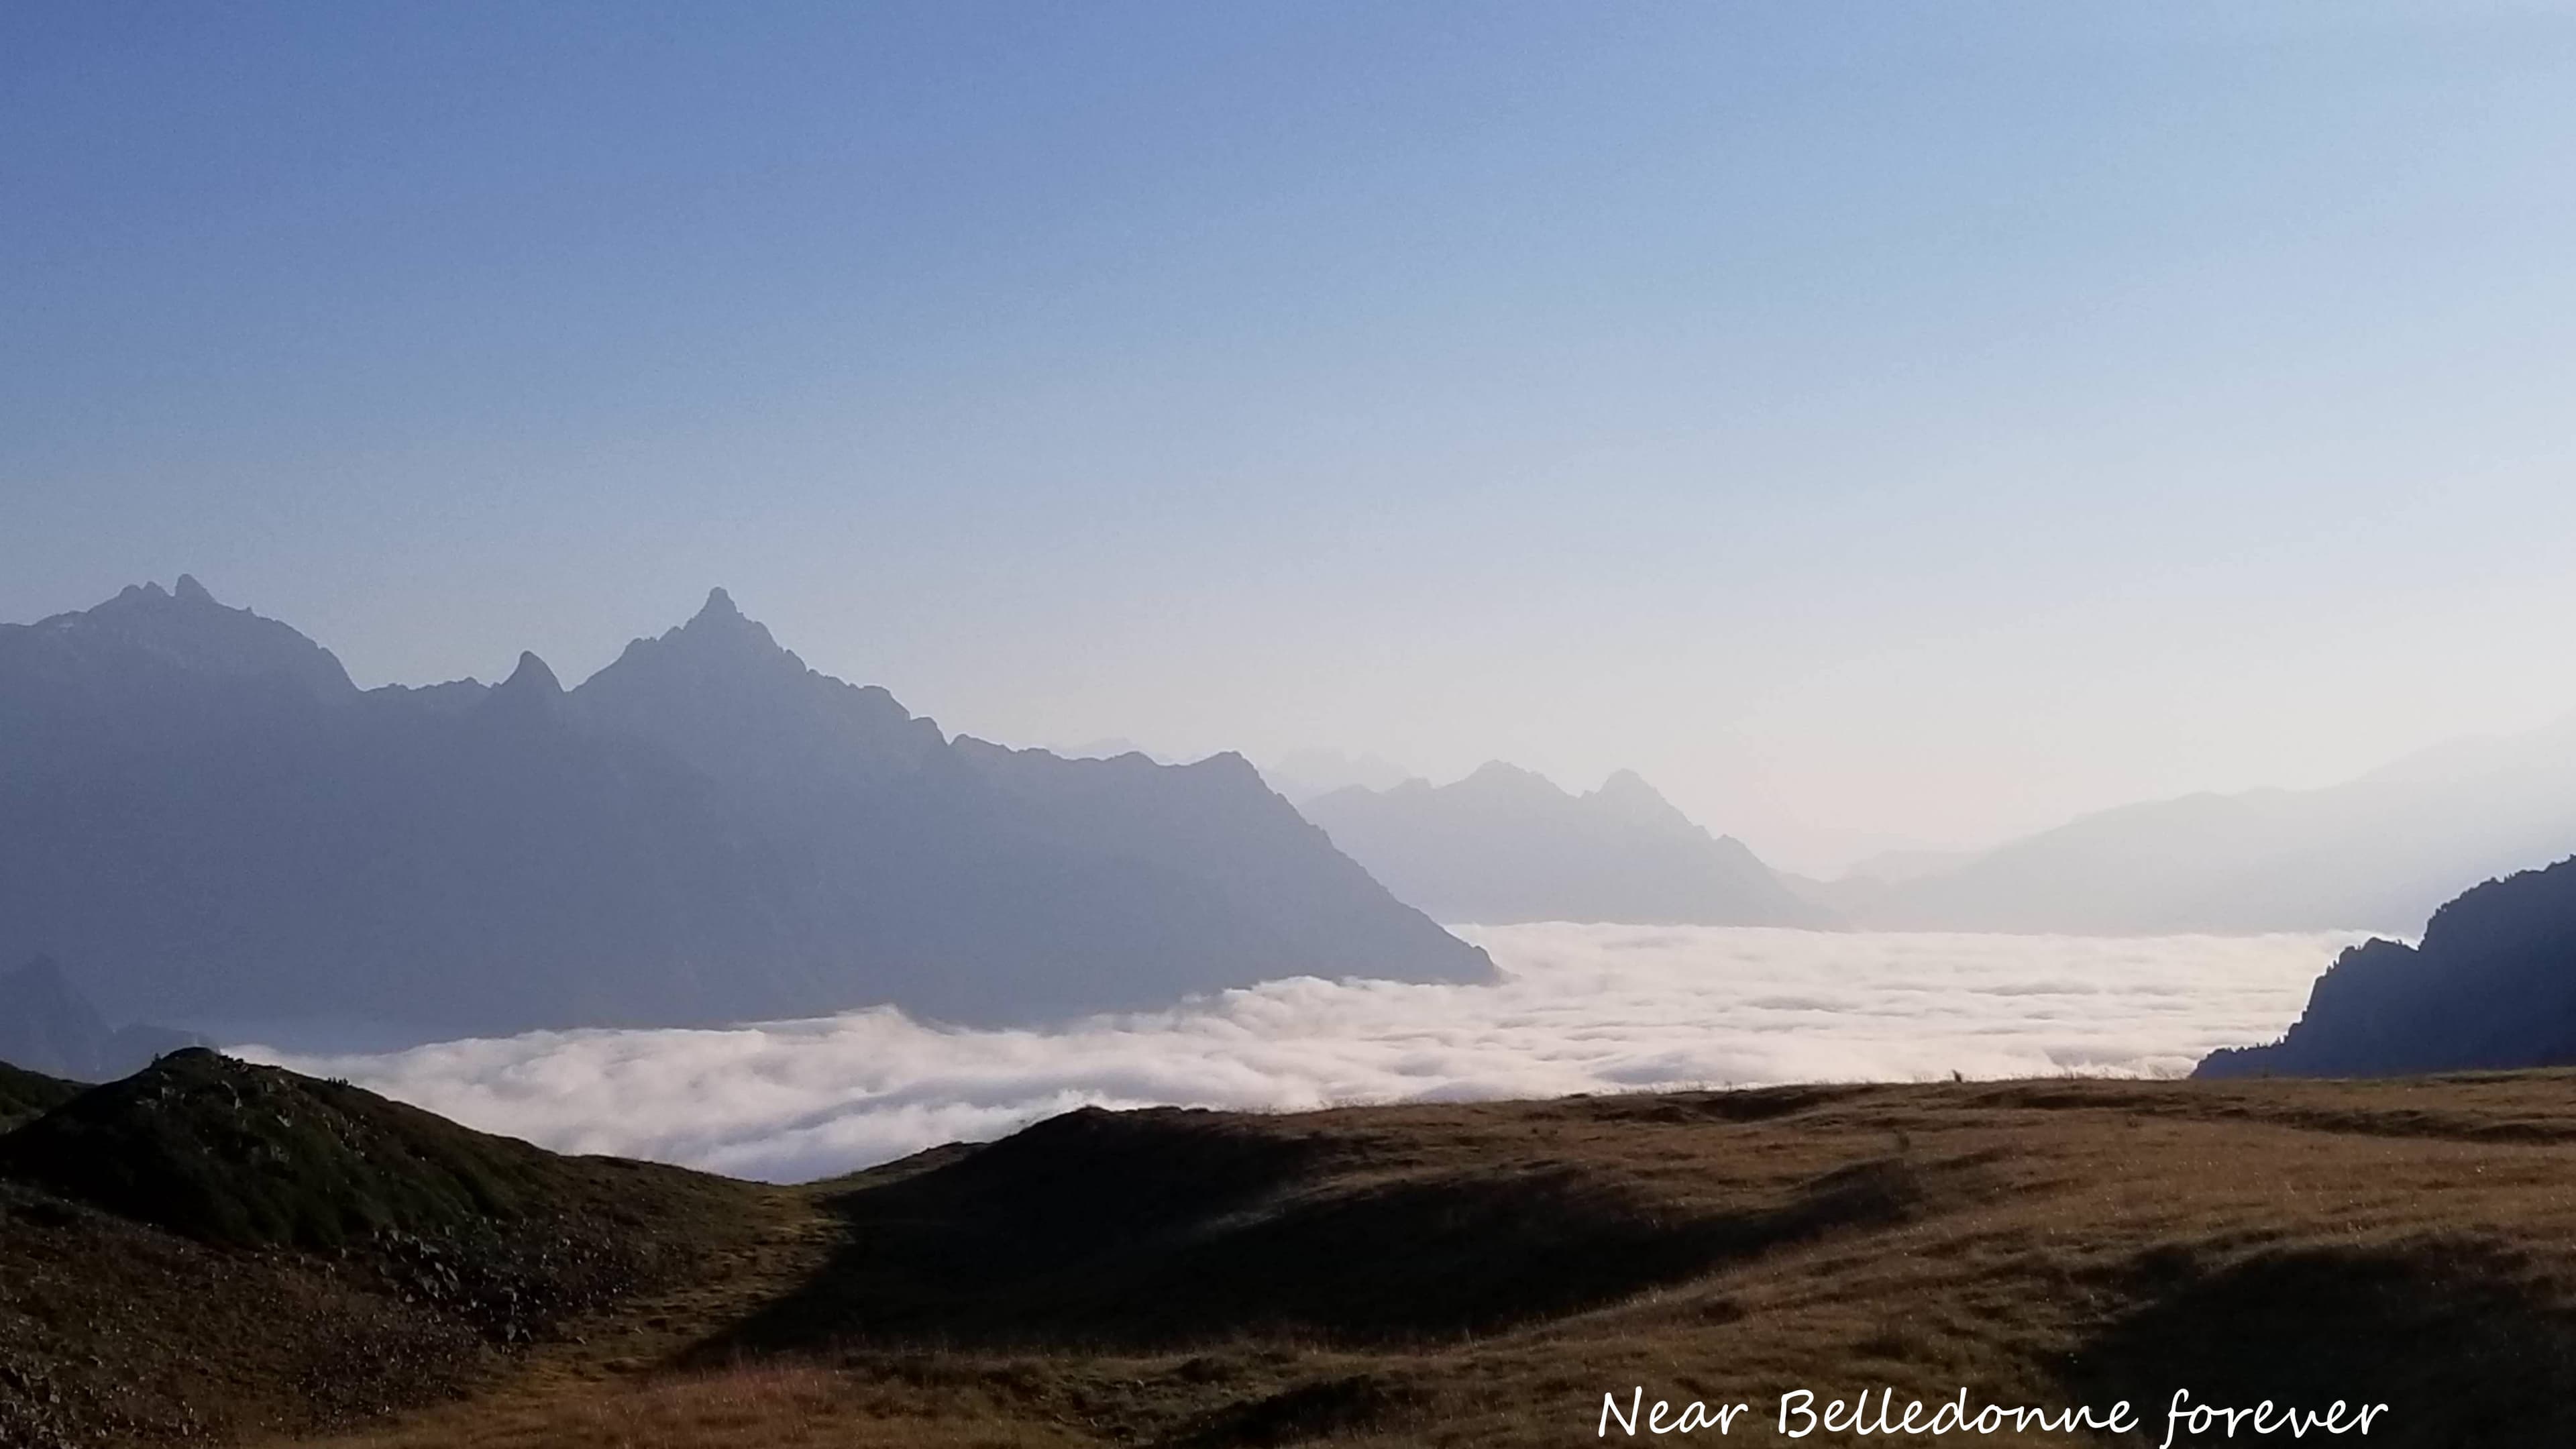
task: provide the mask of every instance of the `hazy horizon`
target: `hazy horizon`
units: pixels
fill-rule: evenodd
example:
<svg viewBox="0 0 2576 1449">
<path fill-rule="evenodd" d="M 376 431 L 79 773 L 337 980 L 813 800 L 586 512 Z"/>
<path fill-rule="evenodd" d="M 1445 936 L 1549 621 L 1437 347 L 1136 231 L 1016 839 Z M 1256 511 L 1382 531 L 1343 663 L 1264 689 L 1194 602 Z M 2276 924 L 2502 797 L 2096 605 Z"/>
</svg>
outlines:
<svg viewBox="0 0 2576 1449">
<path fill-rule="evenodd" d="M 2576 723 L 2576 715 L 2554 717 L 2535 726 L 2452 736 L 2426 742 L 2332 778 L 2292 783 L 2260 782 L 2230 790 L 2191 790 L 2170 795 L 2104 801 L 2005 836 L 1975 840 L 1931 840 L 1856 831 L 1822 842 L 1802 835 L 1806 849 L 1769 850 L 1752 840 L 1763 862 L 1773 868 L 1827 880 L 1883 857 L 1966 861 L 1992 848 L 2109 810 L 2200 795 L 2307 789 L 2346 784 L 2393 771 L 2400 775 L 2420 760 L 2432 767 L 2436 781 L 2457 774 L 2442 767 L 2466 763 L 2474 774 L 2476 757 L 2455 761 L 2453 748 L 2511 744 L 2526 736 L 2546 742 L 2558 732 L 2547 727 Z M 1182 764 L 1225 753 L 1247 756 L 1275 788 L 1302 807 L 1305 798 L 1354 784 L 1380 791 L 1411 780 L 1439 787 L 1455 784 L 1496 763 L 1526 769 L 1523 762 L 1488 756 L 1446 771 L 1423 771 L 1374 753 L 1323 746 L 1293 747 L 1264 757 L 1227 744 L 1199 750 L 1176 750 L 1124 735 L 1072 741 L 1044 738 L 1024 739 L 981 735 L 940 720 L 944 734 L 972 736 L 1017 749 L 1043 749 L 1075 758 L 1138 751 L 1163 764 Z M 466 678 L 492 685 L 507 677 L 518 661 L 514 651 L 508 665 L 479 673 L 433 679 L 370 680 L 348 671 L 361 688 L 395 685 L 416 687 Z M 1617 764 L 1592 778 L 1533 771 L 1569 795 L 1585 796 L 1616 774 L 1639 772 Z M 554 668 L 564 685 L 579 685 L 598 669 L 575 672 Z M 1695 817 L 1712 834 L 1745 836 L 1724 823 Z M 222 607 L 260 611 L 208 589 Z M 1647 781 L 1691 814 L 1675 793 L 1651 779 Z M 143 580 L 123 587 L 169 588 L 162 580 Z M 652 638 L 664 631 L 659 627 L 638 632 L 626 642 Z M 0 618 L 0 624 L 35 622 Z M 850 683 L 878 683 L 858 677 Z M 329 649 L 328 639 L 314 641 Z"/>
<path fill-rule="evenodd" d="M 950 731 L 1042 746 L 1121 736 L 1178 756 L 1339 748 L 1445 781 L 1502 758 L 1582 791 L 1624 767 L 1780 866 L 1818 872 L 1889 847 L 1986 845 L 2101 808 L 2199 791 L 2331 784 L 2448 739 L 2527 729 L 2576 711 L 2576 676 L 2546 666 L 2576 601 L 2565 319 L 2576 302 L 2576 8 L 2498 4 L 1573 7 L 1015 10 L 949 6 L 185 11 L 25 6 L 0 18 L 0 182 L 18 202 L 0 244 L 1 619 L 31 620 L 179 573 L 316 637 L 364 684 L 501 676 L 526 648 L 577 680 L 723 586 L 819 670 L 890 691 Z"/>
</svg>

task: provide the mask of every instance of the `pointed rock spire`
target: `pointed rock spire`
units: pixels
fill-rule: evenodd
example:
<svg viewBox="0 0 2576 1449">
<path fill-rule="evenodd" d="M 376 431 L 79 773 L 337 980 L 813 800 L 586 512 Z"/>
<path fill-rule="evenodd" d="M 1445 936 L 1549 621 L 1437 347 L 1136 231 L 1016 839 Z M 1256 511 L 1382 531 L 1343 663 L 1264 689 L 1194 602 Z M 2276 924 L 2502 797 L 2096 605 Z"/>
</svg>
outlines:
<svg viewBox="0 0 2576 1449">
<path fill-rule="evenodd" d="M 536 697 L 554 697 L 563 693 L 559 679 L 547 664 L 532 652 L 523 652 L 513 673 L 496 689 L 496 693 Z"/>
<path fill-rule="evenodd" d="M 715 645 L 724 655 L 757 658 L 768 664 L 772 655 L 785 655 L 765 626 L 741 613 L 728 591 L 719 586 L 711 590 L 701 610 L 685 624 L 663 638 L 685 640 L 702 649 Z"/>
<path fill-rule="evenodd" d="M 216 605 L 217 601 L 211 595 L 193 575 L 183 573 L 178 577 L 173 591 L 175 599 L 192 604 Z"/>
<path fill-rule="evenodd" d="M 490 717 L 524 723 L 559 719 L 566 708 L 566 696 L 555 673 L 535 653 L 523 651 L 516 667 L 506 680 L 490 689 L 480 707 Z"/>
</svg>

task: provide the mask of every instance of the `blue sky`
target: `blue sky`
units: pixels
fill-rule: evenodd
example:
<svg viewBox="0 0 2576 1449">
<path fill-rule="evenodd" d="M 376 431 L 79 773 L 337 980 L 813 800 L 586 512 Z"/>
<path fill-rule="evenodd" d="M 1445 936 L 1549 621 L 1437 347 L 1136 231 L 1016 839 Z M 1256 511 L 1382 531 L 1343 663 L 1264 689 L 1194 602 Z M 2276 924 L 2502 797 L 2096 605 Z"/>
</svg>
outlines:
<svg viewBox="0 0 2576 1449">
<path fill-rule="evenodd" d="M 1800 865 L 1905 841 L 1979 841 L 2147 794 L 2336 779 L 2435 738 L 2530 725 L 2576 707 L 2562 622 L 2576 615 L 2576 8 L 2547 4 L 2047 4 L 207 6 L 33 3 L 0 14 L 0 617 L 25 620 L 180 571 L 320 637 L 366 682 L 501 674 L 524 646 L 575 678 L 722 585 L 821 668 L 880 683 L 951 727 L 1025 744 L 1126 736 L 1175 753 L 1342 745 L 1447 775 L 1499 755 L 1583 785 L 1633 765 L 1708 823 Z"/>
</svg>

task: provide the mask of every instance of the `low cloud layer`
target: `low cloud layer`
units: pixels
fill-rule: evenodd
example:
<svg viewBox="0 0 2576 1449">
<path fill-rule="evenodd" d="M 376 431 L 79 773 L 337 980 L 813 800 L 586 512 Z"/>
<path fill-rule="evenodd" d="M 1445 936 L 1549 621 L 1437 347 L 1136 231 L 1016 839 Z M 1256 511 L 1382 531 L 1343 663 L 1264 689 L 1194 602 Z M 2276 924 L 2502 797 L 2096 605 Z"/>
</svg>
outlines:
<svg viewBox="0 0 2576 1449">
<path fill-rule="evenodd" d="M 1358 1102 L 1536 1096 L 1663 1087 L 2068 1074 L 2179 1075 L 2211 1048 L 2273 1039 L 2298 1015 L 2312 981 L 2351 935 L 2112 939 L 1552 925 L 1464 929 L 1492 952 L 1507 979 L 1492 986 L 1434 986 L 1299 978 L 1221 994 L 1158 1013 L 1098 1017 L 1044 1030 L 959 1030 L 920 1024 L 890 1010 L 718 1030 L 579 1031 L 455 1042 L 381 1055 L 316 1057 L 247 1049 L 244 1054 L 356 1083 L 478 1126 L 570 1151 L 617 1153 L 785 1182 L 852 1170 L 946 1141 L 990 1138 L 1079 1105 L 1297 1109 Z"/>
</svg>

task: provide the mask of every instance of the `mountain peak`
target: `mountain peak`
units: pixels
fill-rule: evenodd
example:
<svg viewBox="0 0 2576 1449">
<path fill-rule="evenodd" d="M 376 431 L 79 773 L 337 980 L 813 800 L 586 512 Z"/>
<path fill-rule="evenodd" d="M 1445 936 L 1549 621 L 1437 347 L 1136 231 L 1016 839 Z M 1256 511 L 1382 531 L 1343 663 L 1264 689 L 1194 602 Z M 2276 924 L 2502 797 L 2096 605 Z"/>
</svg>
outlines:
<svg viewBox="0 0 2576 1449">
<path fill-rule="evenodd" d="M 560 681 L 548 665 L 534 653 L 523 651 L 512 674 L 494 690 L 496 694 L 535 697 L 560 696 L 563 692 Z"/>
<path fill-rule="evenodd" d="M 632 640 L 619 658 L 580 685 L 571 698 L 588 722 L 655 741 L 711 775 L 756 777 L 802 791 L 813 779 L 862 779 L 873 784 L 912 772 L 947 743 L 933 721 L 915 718 L 882 688 L 854 686 L 809 668 L 799 656 L 778 643 L 767 626 L 742 614 L 726 590 L 715 588 L 698 614 L 662 635 Z"/>
<path fill-rule="evenodd" d="M 752 653 L 759 657 L 782 656 L 793 661 L 800 674 L 805 666 L 778 643 L 766 626 L 744 614 L 724 587 L 712 588 L 699 612 L 678 628 L 665 633 L 663 640 L 689 640 L 702 646 L 710 641 L 725 646 L 730 653 L 749 645 Z"/>
<path fill-rule="evenodd" d="M 1488 792 L 1508 791 L 1525 795 L 1561 795 L 1565 793 L 1544 775 L 1502 760 L 1490 760 L 1478 767 L 1457 784 L 1462 787 Z"/>
<path fill-rule="evenodd" d="M 1600 787 L 1585 799 L 1597 808 L 1634 826 L 1705 837 L 1708 833 L 1632 769 L 1621 769 L 1612 772 Z"/>
<path fill-rule="evenodd" d="M 245 609 L 222 605 L 191 575 L 182 574 L 174 592 L 155 582 L 127 585 L 113 597 L 88 610 L 53 615 L 34 626 L 68 649 L 141 653 L 194 673 L 233 677 L 282 676 L 293 679 L 322 700 L 345 698 L 357 692 L 338 660 L 325 649 L 288 626 Z"/>
</svg>

